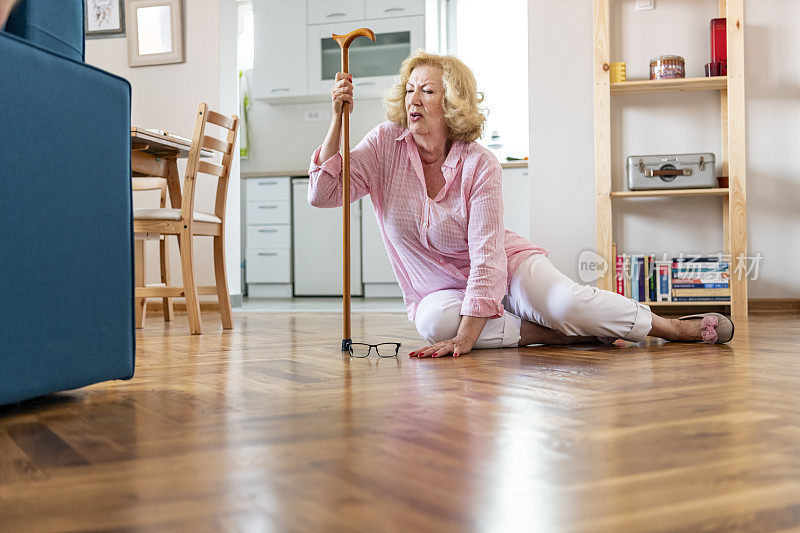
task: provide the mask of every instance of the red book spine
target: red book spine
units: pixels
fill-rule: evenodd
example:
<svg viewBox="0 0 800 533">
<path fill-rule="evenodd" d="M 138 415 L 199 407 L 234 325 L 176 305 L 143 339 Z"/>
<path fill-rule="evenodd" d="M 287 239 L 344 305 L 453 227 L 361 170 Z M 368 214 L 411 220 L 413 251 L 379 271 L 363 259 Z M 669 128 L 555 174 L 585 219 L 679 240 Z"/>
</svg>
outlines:
<svg viewBox="0 0 800 533">
<path fill-rule="evenodd" d="M 624 269 L 622 256 L 618 255 L 616 257 L 616 293 L 623 295 L 625 294 L 624 287 L 624 274 L 623 269 Z"/>
</svg>

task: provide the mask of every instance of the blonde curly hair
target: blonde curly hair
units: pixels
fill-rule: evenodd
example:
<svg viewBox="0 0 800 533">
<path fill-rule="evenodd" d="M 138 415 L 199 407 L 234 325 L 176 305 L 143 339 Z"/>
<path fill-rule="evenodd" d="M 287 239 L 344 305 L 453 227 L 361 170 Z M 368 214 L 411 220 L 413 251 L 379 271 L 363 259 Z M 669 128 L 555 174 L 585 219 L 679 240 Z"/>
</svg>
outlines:
<svg viewBox="0 0 800 533">
<path fill-rule="evenodd" d="M 484 93 L 478 92 L 475 77 L 469 68 L 460 60 L 454 56 L 428 53 L 421 49 L 415 52 L 403 61 L 399 74 L 399 81 L 388 90 L 383 98 L 387 119 L 407 128 L 408 120 L 405 105 L 406 85 L 413 70 L 420 66 L 430 66 L 437 67 L 443 72 L 442 79 L 444 90 L 442 105 L 445 119 L 450 132 L 450 138 L 455 141 L 474 141 L 482 136 L 486 118 L 483 110 L 479 105 L 484 99 Z"/>
</svg>

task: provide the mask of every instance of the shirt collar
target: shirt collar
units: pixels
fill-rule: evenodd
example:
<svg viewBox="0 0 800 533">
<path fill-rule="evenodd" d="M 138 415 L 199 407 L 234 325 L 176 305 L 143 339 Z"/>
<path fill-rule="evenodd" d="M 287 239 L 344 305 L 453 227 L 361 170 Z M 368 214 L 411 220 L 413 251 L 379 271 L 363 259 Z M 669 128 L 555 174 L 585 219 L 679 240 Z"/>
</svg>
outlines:
<svg viewBox="0 0 800 533">
<path fill-rule="evenodd" d="M 464 143 L 460 141 L 452 141 L 451 148 L 445 161 L 444 160 L 443 166 L 450 168 L 456 168 L 464 147 Z M 396 141 L 402 141 L 408 138 L 411 134 L 410 129 L 405 129 L 403 133 L 398 138 L 397 136 Z M 413 142 L 413 137 L 408 141 Z"/>
<path fill-rule="evenodd" d="M 451 168 L 456 168 L 464 147 L 464 143 L 460 141 L 452 141 L 451 148 L 445 161 L 443 164 L 443 166 Z"/>
</svg>

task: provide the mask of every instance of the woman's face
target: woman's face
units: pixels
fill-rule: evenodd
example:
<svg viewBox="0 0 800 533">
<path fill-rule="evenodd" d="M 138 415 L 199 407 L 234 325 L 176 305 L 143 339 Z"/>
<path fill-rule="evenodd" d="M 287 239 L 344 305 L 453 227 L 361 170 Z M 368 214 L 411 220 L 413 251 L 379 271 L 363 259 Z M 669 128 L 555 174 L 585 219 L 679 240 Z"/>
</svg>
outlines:
<svg viewBox="0 0 800 533">
<path fill-rule="evenodd" d="M 406 87 L 405 105 L 409 130 L 414 134 L 423 135 L 438 131 L 447 131 L 447 126 L 443 111 L 442 104 L 444 92 L 442 81 L 442 69 L 432 66 L 417 66 L 412 72 L 407 82 Z"/>
</svg>

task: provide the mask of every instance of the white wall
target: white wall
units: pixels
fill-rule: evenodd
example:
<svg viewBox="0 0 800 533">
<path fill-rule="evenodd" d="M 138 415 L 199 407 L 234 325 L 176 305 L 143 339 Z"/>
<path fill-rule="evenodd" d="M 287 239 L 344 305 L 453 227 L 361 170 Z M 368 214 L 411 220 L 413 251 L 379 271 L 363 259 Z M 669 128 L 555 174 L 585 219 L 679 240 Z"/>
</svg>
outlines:
<svg viewBox="0 0 800 533">
<path fill-rule="evenodd" d="M 156 128 L 190 137 L 198 104 L 205 101 L 212 109 L 228 114 L 237 114 L 236 61 L 236 27 L 235 0 L 193 0 L 184 3 L 184 46 L 185 62 L 178 64 L 128 68 L 126 38 L 96 39 L 86 40 L 86 59 L 88 63 L 128 79 L 132 86 L 132 125 L 147 128 Z M 241 276 L 239 265 L 239 174 L 237 163 L 231 173 L 228 196 L 226 239 L 226 254 L 230 294 L 240 294 Z M 195 259 L 197 282 L 202 285 L 214 285 L 213 258 L 211 238 L 195 238 Z M 212 212 L 217 180 L 201 174 L 197 186 L 196 210 Z M 148 244 L 147 282 L 158 282 L 158 260 L 157 243 L 152 242 Z M 176 239 L 170 237 L 172 285 L 181 284 L 180 263 Z M 138 192 L 134 194 L 134 205 L 138 207 L 158 207 L 158 193 Z M 181 160 L 179 166 L 181 177 L 184 173 L 185 160 Z M 232 77 L 230 81 L 221 77 L 221 72 Z"/>
<path fill-rule="evenodd" d="M 531 239 L 550 249 L 554 264 L 576 280 L 578 253 L 595 247 L 592 42 L 592 2 L 588 0 L 551 1 L 529 0 L 529 50 L 532 175 Z M 800 161 L 794 155 L 800 132 L 800 42 L 800 4 L 778 0 L 745 0 L 745 35 L 747 138 L 748 253 L 764 255 L 758 279 L 749 283 L 751 298 L 800 298 L 800 282 L 794 272 L 800 259 Z M 719 97 L 717 92 L 630 94 L 612 97 L 612 184 L 618 191 L 624 184 L 624 158 L 629 155 L 710 151 L 721 157 Z M 683 55 L 687 61 L 687 76 L 703 76 L 703 66 L 709 59 L 709 20 L 716 16 L 717 0 L 659 0 L 654 12 L 635 12 L 632 0 L 614 0 L 610 11 L 611 61 L 627 61 L 628 79 L 647 79 L 650 57 L 666 54 Z M 721 201 L 714 199 L 647 199 L 615 203 L 614 240 L 627 252 L 713 252 L 722 251 Z"/>
<path fill-rule="evenodd" d="M 317 103 L 282 105 L 268 105 L 254 99 L 248 112 L 250 136 L 249 159 L 242 159 L 242 172 L 254 172 L 296 170 L 306 173 L 314 150 L 322 143 L 329 128 L 330 120 L 311 122 L 305 120 L 305 111 L 331 111 L 331 101 Z M 381 101 L 377 99 L 359 99 L 356 92 L 355 108 L 350 121 L 350 142 L 352 148 L 374 127 L 385 120 L 385 113 Z"/>
</svg>

